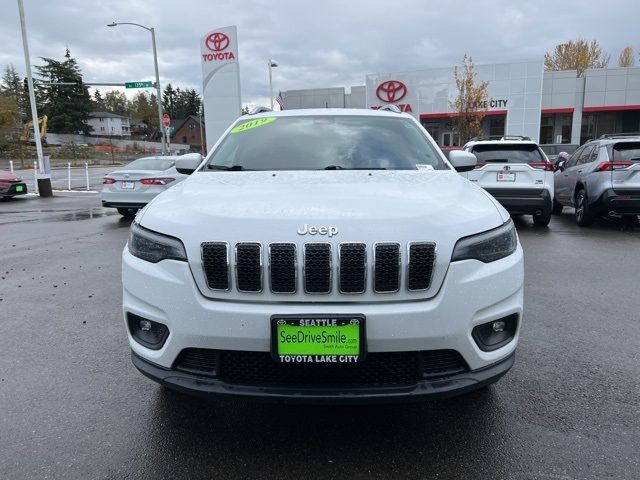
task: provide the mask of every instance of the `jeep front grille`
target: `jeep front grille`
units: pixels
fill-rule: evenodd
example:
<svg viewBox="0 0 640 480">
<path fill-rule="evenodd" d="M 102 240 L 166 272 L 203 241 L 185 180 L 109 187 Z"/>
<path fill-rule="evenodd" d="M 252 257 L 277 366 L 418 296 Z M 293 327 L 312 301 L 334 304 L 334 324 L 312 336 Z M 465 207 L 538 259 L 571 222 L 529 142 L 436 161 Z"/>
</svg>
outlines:
<svg viewBox="0 0 640 480">
<path fill-rule="evenodd" d="M 227 291 L 233 288 L 240 292 L 258 293 L 268 289 L 275 294 L 296 294 L 299 289 L 309 294 L 330 294 L 335 287 L 340 294 L 361 294 L 370 289 L 377 293 L 396 293 L 403 287 L 410 291 L 423 291 L 430 288 L 435 265 L 436 247 L 432 242 L 410 242 L 404 250 L 400 243 L 386 242 L 376 243 L 369 247 L 363 243 L 352 242 L 335 245 L 328 243 L 308 243 L 303 245 L 300 253 L 295 243 L 272 243 L 266 247 L 256 242 L 242 242 L 230 247 L 226 242 L 206 242 L 201 245 L 203 268 L 208 287 L 212 290 Z M 372 280 L 368 283 L 368 272 L 371 272 Z"/>
</svg>

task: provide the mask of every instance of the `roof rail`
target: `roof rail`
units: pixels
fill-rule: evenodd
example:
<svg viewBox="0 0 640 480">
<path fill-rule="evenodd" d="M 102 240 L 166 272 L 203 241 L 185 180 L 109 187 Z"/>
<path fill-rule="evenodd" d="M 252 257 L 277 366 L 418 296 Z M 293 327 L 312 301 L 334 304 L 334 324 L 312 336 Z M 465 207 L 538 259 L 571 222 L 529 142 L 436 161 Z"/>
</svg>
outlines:
<svg viewBox="0 0 640 480">
<path fill-rule="evenodd" d="M 395 113 L 402 113 L 402 111 L 396 105 L 392 104 L 388 104 L 381 107 L 377 110 L 384 111 L 389 111 Z"/>
<path fill-rule="evenodd" d="M 604 134 L 600 136 L 600 139 L 606 139 L 623 138 L 634 137 L 638 137 L 640 136 L 640 132 L 630 132 L 628 133 Z"/>
<path fill-rule="evenodd" d="M 507 141 L 510 140 L 531 141 L 531 138 L 527 136 L 513 135 L 490 135 L 488 136 L 480 136 L 474 137 L 469 141 L 476 141 L 499 140 L 503 140 Z"/>
<path fill-rule="evenodd" d="M 258 107 L 254 107 L 249 113 L 249 115 L 254 115 L 260 113 L 269 112 L 273 111 L 273 110 L 267 107 L 261 106 L 256 106 Z"/>
</svg>

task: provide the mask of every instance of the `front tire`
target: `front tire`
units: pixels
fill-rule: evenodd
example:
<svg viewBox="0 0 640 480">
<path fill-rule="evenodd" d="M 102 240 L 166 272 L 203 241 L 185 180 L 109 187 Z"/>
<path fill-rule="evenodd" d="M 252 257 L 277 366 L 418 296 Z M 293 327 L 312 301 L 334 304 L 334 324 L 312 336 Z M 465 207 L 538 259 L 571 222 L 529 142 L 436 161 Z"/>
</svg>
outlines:
<svg viewBox="0 0 640 480">
<path fill-rule="evenodd" d="M 576 222 L 579 226 L 583 227 L 587 227 L 592 225 L 595 219 L 595 214 L 591 210 L 589 206 L 587 197 L 586 192 L 582 187 L 577 193 L 575 199 L 575 214 Z"/>
<path fill-rule="evenodd" d="M 123 217 L 130 218 L 134 217 L 136 214 L 138 210 L 137 208 L 117 208 L 118 213 L 120 213 Z"/>
</svg>

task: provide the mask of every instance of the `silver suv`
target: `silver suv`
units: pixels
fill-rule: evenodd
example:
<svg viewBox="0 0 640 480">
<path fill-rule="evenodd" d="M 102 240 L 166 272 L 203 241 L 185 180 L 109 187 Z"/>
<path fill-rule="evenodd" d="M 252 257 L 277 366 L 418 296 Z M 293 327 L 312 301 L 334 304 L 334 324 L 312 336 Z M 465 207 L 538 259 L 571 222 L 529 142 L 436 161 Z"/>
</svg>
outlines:
<svg viewBox="0 0 640 480">
<path fill-rule="evenodd" d="M 577 224 L 581 226 L 590 226 L 598 215 L 620 216 L 635 219 L 640 213 L 640 134 L 620 134 L 618 135 L 604 135 L 599 139 L 588 142 L 574 152 L 568 160 L 558 162 L 554 176 L 555 194 L 553 205 L 553 214 L 560 214 L 565 206 L 575 207 L 575 216 Z"/>
<path fill-rule="evenodd" d="M 527 214 L 532 215 L 535 226 L 547 226 L 551 218 L 552 201 L 554 196 L 553 164 L 551 164 L 538 144 L 527 137 L 515 136 L 503 136 L 499 137 L 486 137 L 474 138 L 464 146 L 464 150 L 474 154 L 478 161 L 474 170 L 460 174 L 483 188 L 498 200 L 509 213 L 516 214 Z"/>
</svg>

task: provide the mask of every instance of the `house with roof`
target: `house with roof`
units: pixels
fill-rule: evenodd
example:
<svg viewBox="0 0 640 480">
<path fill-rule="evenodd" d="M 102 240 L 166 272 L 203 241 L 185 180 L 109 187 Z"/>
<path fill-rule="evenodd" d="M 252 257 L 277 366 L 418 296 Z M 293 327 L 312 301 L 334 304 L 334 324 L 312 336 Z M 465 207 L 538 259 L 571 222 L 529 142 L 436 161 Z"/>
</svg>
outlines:
<svg viewBox="0 0 640 480">
<path fill-rule="evenodd" d="M 131 136 L 131 132 L 130 121 L 128 117 L 109 112 L 101 111 L 90 112 L 87 122 L 92 128 L 91 134 L 95 136 L 106 136 L 129 137 Z"/>
<path fill-rule="evenodd" d="M 201 122 L 199 116 L 191 115 L 183 119 L 172 119 L 170 127 L 170 137 L 171 143 L 177 143 L 187 145 L 189 145 L 189 150 L 197 152 L 206 151 L 206 136 L 205 132 L 204 121 Z"/>
</svg>

